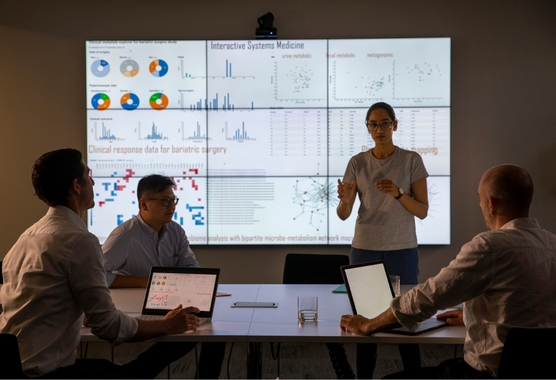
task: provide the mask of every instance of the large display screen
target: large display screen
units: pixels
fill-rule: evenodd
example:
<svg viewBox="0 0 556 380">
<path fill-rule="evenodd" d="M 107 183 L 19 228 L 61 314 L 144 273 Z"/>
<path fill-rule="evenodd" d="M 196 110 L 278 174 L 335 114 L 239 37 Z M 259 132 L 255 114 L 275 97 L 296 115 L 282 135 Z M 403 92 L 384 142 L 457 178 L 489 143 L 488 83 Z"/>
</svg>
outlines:
<svg viewBox="0 0 556 380">
<path fill-rule="evenodd" d="M 399 121 L 393 144 L 420 154 L 428 171 L 429 215 L 423 220 L 416 219 L 418 244 L 450 244 L 450 38 L 414 39 L 183 41 L 90 41 L 86 42 L 87 72 L 87 157 L 95 182 L 96 206 L 88 212 L 88 228 L 103 243 L 114 228 L 139 213 L 135 189 L 140 178 L 151 173 L 171 176 L 177 184 L 173 191 L 180 200 L 173 219 L 182 226 L 192 244 L 351 244 L 359 205 L 357 200 L 352 215 L 344 222 L 337 217 L 337 181 L 342 178 L 350 157 L 375 146 L 364 124 L 367 110 L 373 103 L 383 101 L 393 106 Z"/>
</svg>

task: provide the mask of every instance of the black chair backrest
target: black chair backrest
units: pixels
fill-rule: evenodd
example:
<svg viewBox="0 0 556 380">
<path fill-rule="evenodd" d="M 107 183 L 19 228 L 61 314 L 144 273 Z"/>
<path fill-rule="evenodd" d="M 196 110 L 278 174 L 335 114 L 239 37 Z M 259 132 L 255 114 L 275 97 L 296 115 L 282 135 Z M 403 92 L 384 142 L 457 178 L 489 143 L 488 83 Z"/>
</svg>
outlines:
<svg viewBox="0 0 556 380">
<path fill-rule="evenodd" d="M 284 269 L 283 284 L 343 284 L 343 279 L 340 268 L 342 265 L 349 265 L 349 257 L 345 255 L 300 254 L 287 254 Z"/>
<path fill-rule="evenodd" d="M 553 362 L 556 357 L 556 346 L 554 342 L 556 339 L 556 328 L 512 328 L 508 334 L 503 349 L 500 362 L 498 378 L 505 379 L 519 379 L 556 378 L 556 367 Z"/>
<path fill-rule="evenodd" d="M 0 334 L 0 378 L 12 379 L 16 379 L 27 378 L 23 375 L 17 337 L 11 334 Z"/>
<path fill-rule="evenodd" d="M 2 261 L 0 261 L 0 284 L 3 284 L 3 280 L 2 267 Z"/>
</svg>

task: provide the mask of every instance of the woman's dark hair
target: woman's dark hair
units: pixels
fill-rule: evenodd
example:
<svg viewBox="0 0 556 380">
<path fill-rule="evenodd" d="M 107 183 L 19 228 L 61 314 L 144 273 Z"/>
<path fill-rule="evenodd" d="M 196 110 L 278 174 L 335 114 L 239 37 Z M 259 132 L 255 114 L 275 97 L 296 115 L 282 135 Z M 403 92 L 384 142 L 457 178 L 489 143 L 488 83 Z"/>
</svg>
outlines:
<svg viewBox="0 0 556 380">
<path fill-rule="evenodd" d="M 175 182 L 170 178 L 165 176 L 153 174 L 153 175 L 146 176 L 141 179 L 138 184 L 137 193 L 137 197 L 139 201 L 147 194 L 151 194 L 161 192 L 165 190 L 169 187 L 176 186 Z"/>
<path fill-rule="evenodd" d="M 367 122 L 369 118 L 372 111 L 379 109 L 384 109 L 388 114 L 392 121 L 396 121 L 395 113 L 392 107 L 388 104 L 384 102 L 379 102 L 372 105 L 367 112 L 365 123 Z"/>
<path fill-rule="evenodd" d="M 82 154 L 78 150 L 67 148 L 46 153 L 36 160 L 32 169 L 32 181 L 36 196 L 51 207 L 66 204 L 70 187 L 74 179 L 78 179 L 78 184 L 84 184 L 84 168 L 82 164 Z"/>
</svg>

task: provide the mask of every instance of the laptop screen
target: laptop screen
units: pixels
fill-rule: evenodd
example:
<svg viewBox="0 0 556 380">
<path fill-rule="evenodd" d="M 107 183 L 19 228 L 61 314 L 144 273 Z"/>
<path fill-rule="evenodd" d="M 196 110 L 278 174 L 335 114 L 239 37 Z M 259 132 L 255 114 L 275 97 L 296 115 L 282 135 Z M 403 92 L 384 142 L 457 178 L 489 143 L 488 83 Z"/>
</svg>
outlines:
<svg viewBox="0 0 556 380">
<path fill-rule="evenodd" d="M 388 274 L 383 261 L 368 263 L 350 266 L 342 267 L 345 278 L 346 287 L 348 287 L 354 315 L 356 314 L 361 315 L 367 318 L 375 318 L 390 307 L 390 303 L 395 296 L 391 288 Z"/>
<path fill-rule="evenodd" d="M 154 267 L 151 273 L 143 309 L 143 314 L 163 314 L 177 307 L 181 304 L 183 308 L 190 306 L 198 307 L 202 311 L 198 315 L 204 317 L 210 317 L 212 313 L 212 306 L 217 292 L 218 274 L 218 270 L 205 269 L 197 268 L 158 268 Z M 179 273 L 184 271 L 191 272 L 198 272 L 196 273 Z"/>
</svg>

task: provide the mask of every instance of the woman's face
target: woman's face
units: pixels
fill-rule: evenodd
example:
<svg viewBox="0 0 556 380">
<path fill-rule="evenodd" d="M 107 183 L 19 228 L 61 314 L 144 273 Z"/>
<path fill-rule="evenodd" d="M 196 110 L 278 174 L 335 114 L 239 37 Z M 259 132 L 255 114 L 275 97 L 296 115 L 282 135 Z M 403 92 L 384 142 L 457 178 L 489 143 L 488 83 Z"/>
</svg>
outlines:
<svg viewBox="0 0 556 380">
<path fill-rule="evenodd" d="M 368 131 L 371 135 L 376 144 L 384 144 L 392 141 L 393 132 L 397 129 L 397 121 L 393 121 L 388 114 L 387 110 L 381 109 L 376 109 L 371 112 L 367 121 L 367 125 Z"/>
</svg>

